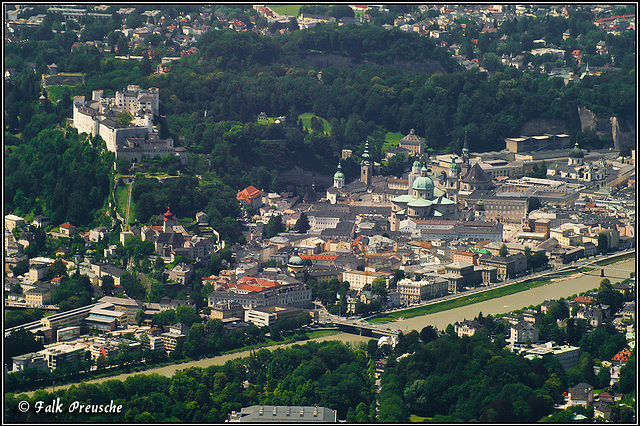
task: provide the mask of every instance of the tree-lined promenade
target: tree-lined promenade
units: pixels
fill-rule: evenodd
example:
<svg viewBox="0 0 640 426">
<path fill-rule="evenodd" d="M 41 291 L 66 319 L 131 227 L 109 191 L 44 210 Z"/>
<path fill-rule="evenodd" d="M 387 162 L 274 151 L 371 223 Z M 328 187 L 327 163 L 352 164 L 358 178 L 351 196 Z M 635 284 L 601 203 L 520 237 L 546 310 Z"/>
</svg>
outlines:
<svg viewBox="0 0 640 426">
<path fill-rule="evenodd" d="M 528 277 L 523 282 L 521 278 L 511 280 L 485 287 L 481 287 L 461 293 L 446 296 L 425 302 L 423 306 L 401 309 L 383 316 L 378 316 L 370 321 L 375 322 L 381 322 L 405 319 L 432 314 L 506 296 L 550 284 L 554 282 L 563 281 L 575 274 L 592 274 L 599 274 L 601 264 L 617 263 L 630 257 L 635 258 L 635 250 L 631 252 L 586 260 L 549 271 L 541 272 Z M 613 273 L 621 268 L 607 268 L 608 273 Z M 630 273 L 625 271 L 626 276 L 617 278 L 628 278 Z M 632 267 L 633 263 L 627 266 Z"/>
</svg>

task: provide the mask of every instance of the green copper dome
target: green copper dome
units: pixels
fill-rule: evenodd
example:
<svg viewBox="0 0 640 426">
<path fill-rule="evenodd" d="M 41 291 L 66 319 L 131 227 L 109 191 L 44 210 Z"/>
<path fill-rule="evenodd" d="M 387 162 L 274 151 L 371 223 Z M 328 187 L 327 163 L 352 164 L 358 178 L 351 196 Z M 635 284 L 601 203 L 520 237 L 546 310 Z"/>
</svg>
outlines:
<svg viewBox="0 0 640 426">
<path fill-rule="evenodd" d="M 362 157 L 362 163 L 367 165 L 370 164 L 370 160 L 369 149 L 368 150 L 369 145 L 368 141 L 366 141 L 364 151 Z"/>
<path fill-rule="evenodd" d="M 289 259 L 288 264 L 287 262 L 288 266 L 296 267 L 300 267 L 304 266 L 304 262 L 302 258 L 298 255 L 298 250 L 299 249 L 295 248 L 293 254 Z"/>
<path fill-rule="evenodd" d="M 569 152 L 569 156 L 572 158 L 584 158 L 584 154 L 578 145 L 578 142 L 576 142 L 573 149 Z"/>
<path fill-rule="evenodd" d="M 334 179 L 340 179 L 344 180 L 345 178 L 345 177 L 341 170 L 341 165 L 339 162 L 336 173 L 334 175 Z"/>
<path fill-rule="evenodd" d="M 427 175 L 427 169 L 423 166 L 421 170 L 421 176 L 417 177 L 413 183 L 412 189 L 417 190 L 428 190 L 434 188 L 434 183 L 432 179 Z"/>
<path fill-rule="evenodd" d="M 458 166 L 456 162 L 457 157 L 453 156 L 451 158 L 451 163 L 449 168 L 454 171 L 458 169 Z"/>
<path fill-rule="evenodd" d="M 421 168 L 422 165 L 419 160 L 416 160 L 413 164 L 413 168 Z"/>
</svg>

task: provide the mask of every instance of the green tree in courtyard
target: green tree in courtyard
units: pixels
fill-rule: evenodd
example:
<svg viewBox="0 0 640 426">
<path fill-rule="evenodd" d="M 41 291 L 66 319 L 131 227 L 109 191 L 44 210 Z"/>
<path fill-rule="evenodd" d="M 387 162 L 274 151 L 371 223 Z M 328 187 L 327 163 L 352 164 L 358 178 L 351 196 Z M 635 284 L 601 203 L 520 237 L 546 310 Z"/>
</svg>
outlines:
<svg viewBox="0 0 640 426">
<path fill-rule="evenodd" d="M 608 236 L 604 233 L 600 233 L 598 236 L 598 249 L 599 253 L 604 254 L 606 254 L 608 250 Z"/>
</svg>

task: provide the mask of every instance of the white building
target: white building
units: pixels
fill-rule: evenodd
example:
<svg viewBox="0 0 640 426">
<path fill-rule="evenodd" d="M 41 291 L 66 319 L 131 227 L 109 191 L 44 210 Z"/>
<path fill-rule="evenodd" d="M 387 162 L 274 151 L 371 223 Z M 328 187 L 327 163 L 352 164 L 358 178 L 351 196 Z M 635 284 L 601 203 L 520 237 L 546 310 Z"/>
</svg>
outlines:
<svg viewBox="0 0 640 426">
<path fill-rule="evenodd" d="M 13 363 L 13 367 L 11 372 L 16 372 L 21 371 L 27 368 L 44 369 L 48 369 L 48 365 L 47 360 L 44 354 L 40 353 L 28 353 L 26 354 L 20 355 L 12 358 Z"/>
<path fill-rule="evenodd" d="M 185 148 L 175 148 L 171 138 L 164 140 L 159 139 L 154 129 L 154 115 L 158 115 L 159 103 L 159 89 L 155 88 L 143 90 L 136 86 L 129 86 L 125 92 L 116 92 L 115 98 L 104 97 L 101 90 L 93 91 L 91 101 L 85 101 L 85 96 L 75 96 L 73 103 L 73 127 L 77 129 L 79 134 L 86 133 L 92 136 L 100 135 L 105 142 L 109 151 L 116 153 L 116 158 L 127 158 L 134 162 L 139 162 L 145 157 L 163 156 L 169 154 L 178 155 L 185 164 L 187 153 Z M 127 111 L 134 117 L 128 125 L 122 124 L 118 119 L 117 113 Z"/>
<path fill-rule="evenodd" d="M 12 231 L 14 228 L 23 224 L 24 224 L 24 218 L 11 214 L 5 216 L 5 227 L 8 231 Z"/>
<path fill-rule="evenodd" d="M 510 336 L 508 340 L 510 342 L 516 343 L 517 342 L 537 342 L 539 338 L 539 332 L 538 328 L 534 325 L 525 321 L 523 321 L 515 324 L 511 324 L 510 329 Z"/>
</svg>

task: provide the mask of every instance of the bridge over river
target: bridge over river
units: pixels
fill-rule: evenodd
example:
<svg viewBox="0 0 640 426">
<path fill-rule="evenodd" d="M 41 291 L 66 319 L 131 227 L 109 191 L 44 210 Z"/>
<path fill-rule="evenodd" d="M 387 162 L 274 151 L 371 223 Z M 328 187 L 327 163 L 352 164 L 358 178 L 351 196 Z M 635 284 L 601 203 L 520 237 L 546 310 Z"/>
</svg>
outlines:
<svg viewBox="0 0 640 426">
<path fill-rule="evenodd" d="M 340 317 L 336 315 L 331 315 L 324 309 L 319 312 L 319 322 L 326 324 L 335 324 L 341 331 L 352 334 L 357 334 L 363 336 L 377 337 L 388 336 L 398 336 L 402 330 L 400 328 L 391 326 L 384 324 L 373 324 L 368 322 L 363 319 L 351 319 Z"/>
</svg>

